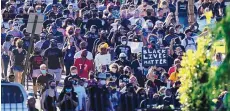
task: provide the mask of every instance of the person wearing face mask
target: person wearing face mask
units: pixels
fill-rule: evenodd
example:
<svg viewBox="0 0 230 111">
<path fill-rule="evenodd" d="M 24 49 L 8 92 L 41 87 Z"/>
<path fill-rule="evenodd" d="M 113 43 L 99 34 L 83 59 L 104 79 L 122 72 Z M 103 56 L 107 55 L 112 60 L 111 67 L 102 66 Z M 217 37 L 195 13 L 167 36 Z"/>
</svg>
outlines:
<svg viewBox="0 0 230 111">
<path fill-rule="evenodd" d="M 191 34 L 192 34 L 192 31 L 190 29 L 186 29 L 185 32 L 186 37 L 183 39 L 181 45 L 184 46 L 184 47 L 186 51 L 190 49 L 194 51 L 196 51 L 196 42 L 194 38 L 193 38 Z"/>
<path fill-rule="evenodd" d="M 13 35 L 15 37 L 19 37 L 20 38 L 24 37 L 24 35 L 19 29 L 19 23 L 15 21 L 18 21 L 18 19 L 14 19 L 13 25 L 12 29 L 7 32 L 7 35 Z"/>
<path fill-rule="evenodd" d="M 120 53 L 119 58 L 119 59 L 114 62 L 116 63 L 120 66 L 124 66 L 123 67 L 127 66 L 131 66 L 131 63 L 128 59 L 127 61 L 127 57 L 125 53 Z"/>
<path fill-rule="evenodd" d="M 22 38 L 23 44 L 23 50 L 24 48 L 27 52 L 28 51 L 30 44 L 30 38 L 31 38 L 29 33 L 26 32 L 26 28 L 24 28 L 23 31 L 24 37 Z"/>
<path fill-rule="evenodd" d="M 91 70 L 94 70 L 93 61 L 90 60 L 86 58 L 87 54 L 87 50 L 85 49 L 84 49 L 81 54 L 81 57 L 76 59 L 75 58 L 74 66 L 76 66 L 78 70 L 78 73 L 79 77 L 84 78 L 88 78 L 89 76 L 88 75 Z"/>
<path fill-rule="evenodd" d="M 11 55 L 11 59 L 13 71 L 15 75 L 15 81 L 19 83 L 21 83 L 22 78 L 22 74 L 24 70 L 25 60 L 27 52 L 22 48 L 23 46 L 23 41 L 20 39 L 18 39 L 16 43 L 16 49 L 13 50 Z"/>
<path fill-rule="evenodd" d="M 97 69 L 98 70 L 100 69 L 98 68 L 102 65 L 107 66 L 111 63 L 111 55 L 108 51 L 108 47 L 109 48 L 107 43 L 101 42 L 103 43 L 99 44 L 98 51 L 99 52 L 95 57 L 94 62 Z"/>
<path fill-rule="evenodd" d="M 41 107 L 43 110 L 44 111 L 57 111 L 57 103 L 56 105 L 59 96 L 57 91 L 56 88 L 56 82 L 54 80 L 50 80 L 47 85 L 48 86 L 48 90 L 47 88 L 42 95 L 41 102 Z"/>
<path fill-rule="evenodd" d="M 147 97 L 147 95 L 145 89 L 141 87 L 139 87 L 139 89 L 138 87 L 136 91 L 137 95 L 137 100 L 138 108 L 142 108 L 140 106 L 142 101 L 146 99 Z"/>
<path fill-rule="evenodd" d="M 177 35 L 176 36 L 175 31 L 173 27 L 170 27 L 169 30 L 169 34 L 164 37 L 163 39 L 163 43 L 165 47 L 168 47 L 169 46 L 171 41 L 174 40 L 175 40 L 179 39 L 180 42 L 180 40 Z"/>
<path fill-rule="evenodd" d="M 4 74 L 6 78 L 7 77 L 7 73 L 8 67 L 10 60 L 10 55 L 9 54 L 11 53 L 9 53 L 11 45 L 13 41 L 13 36 L 11 35 L 7 35 L 5 41 L 2 46 L 2 51 L 3 53 L 1 57 L 2 57 L 3 64 L 2 68 L 3 66 L 2 70 L 4 70 Z"/>
<path fill-rule="evenodd" d="M 118 70 L 118 66 L 119 68 L 118 64 L 114 63 L 112 63 L 109 67 L 110 72 L 109 70 L 109 72 L 111 76 L 111 80 L 110 78 L 111 81 L 115 81 L 115 82 L 118 87 L 119 83 L 119 78 L 120 74 Z"/>
<path fill-rule="evenodd" d="M 127 57 L 127 60 L 131 60 L 131 50 L 130 46 L 127 45 L 128 41 L 126 36 L 122 36 L 121 38 L 121 42 L 122 44 L 117 46 L 115 49 L 115 54 L 117 55 L 115 55 L 118 59 L 118 57 L 121 53 L 125 53 Z"/>
<path fill-rule="evenodd" d="M 76 42 L 75 42 L 73 37 L 67 38 L 68 40 L 67 39 L 67 44 L 65 44 L 65 46 L 62 50 L 63 53 L 65 53 L 64 57 L 64 61 L 66 72 L 66 76 L 69 75 L 69 71 L 70 67 L 74 64 L 74 56 L 75 52 L 79 51 L 79 49 L 76 44 Z"/>
<path fill-rule="evenodd" d="M 73 66 L 70 67 L 70 71 L 68 75 L 69 76 L 66 76 L 64 80 L 64 84 L 68 84 L 66 83 L 69 82 L 69 78 L 73 78 L 80 79 L 80 78 L 77 73 L 78 71 L 77 72 L 77 67 Z"/>
<path fill-rule="evenodd" d="M 78 96 L 78 100 L 79 104 L 76 109 L 78 111 L 83 111 L 86 107 L 85 108 L 86 100 L 88 100 L 87 93 L 86 95 L 86 90 L 84 86 L 81 84 L 84 84 L 84 80 L 82 79 L 78 79 L 78 81 L 74 80 L 74 84 L 73 85 L 75 94 L 76 92 Z"/>
<path fill-rule="evenodd" d="M 37 14 L 42 14 L 41 6 L 40 5 L 36 5 L 35 10 L 36 13 L 37 11 Z"/>
<path fill-rule="evenodd" d="M 55 78 L 58 86 L 60 79 L 61 81 L 61 73 L 64 73 L 64 65 L 63 54 L 61 50 L 57 47 L 57 41 L 53 39 L 49 42 L 51 42 L 50 44 L 50 48 L 46 49 L 44 53 L 44 57 L 45 57 L 48 64 L 48 72 L 52 74 L 55 74 L 56 78 Z"/>
<path fill-rule="evenodd" d="M 58 28 L 56 23 L 52 23 L 49 29 L 49 33 L 53 35 L 53 39 L 55 39 L 57 43 L 59 49 L 62 49 L 63 48 L 64 38 L 62 33 L 57 30 L 57 28 Z"/>
<path fill-rule="evenodd" d="M 33 69 L 29 69 L 32 70 L 33 87 L 33 91 L 34 91 L 35 98 L 37 98 L 37 85 L 36 83 L 37 79 L 41 72 L 40 71 L 40 65 L 44 63 L 44 59 L 40 54 L 40 49 L 36 48 L 34 50 L 34 55 L 31 56 L 29 60 L 30 60 L 29 62 L 29 66 Z"/>
<path fill-rule="evenodd" d="M 129 83 L 129 79 L 131 75 L 131 68 L 127 66 L 123 68 L 124 71 L 122 72 L 124 73 L 119 76 L 119 86 L 123 87 L 124 86 Z"/>
<path fill-rule="evenodd" d="M 59 97 L 58 98 L 57 106 L 61 107 L 60 108 L 60 111 L 71 111 L 75 110 L 79 102 L 78 101 L 77 93 L 74 92 L 73 84 L 70 82 L 66 84 L 63 88 L 62 92 L 61 92 Z"/>
<path fill-rule="evenodd" d="M 39 91 L 41 95 L 42 95 L 44 91 L 48 88 L 48 83 L 49 81 L 54 79 L 54 77 L 50 74 L 47 72 L 47 68 L 45 64 L 41 64 L 43 65 L 40 65 L 40 74 L 37 78 L 36 85 L 37 83 L 37 88 Z"/>
<path fill-rule="evenodd" d="M 56 16 L 54 12 L 50 12 L 48 16 L 48 19 L 43 22 L 43 28 L 46 29 L 47 29 L 48 25 L 54 22 L 55 22 L 55 20 Z"/>
<path fill-rule="evenodd" d="M 42 49 L 42 45 L 44 47 L 43 45 L 46 45 L 44 44 L 46 40 L 46 35 L 43 31 L 40 35 L 40 40 L 35 43 L 34 47 L 40 49 L 40 50 L 44 50 L 45 49 L 49 47 L 47 47 Z"/>
<path fill-rule="evenodd" d="M 36 101 L 36 100 L 33 96 L 29 96 L 27 100 L 27 103 L 28 111 L 40 111 L 35 107 Z"/>
<path fill-rule="evenodd" d="M 106 87 L 106 74 L 101 73 L 97 75 L 97 85 L 92 88 L 89 90 L 90 106 L 90 110 L 99 111 L 104 111 L 109 109 L 110 107 L 111 109 L 111 104 L 109 104 L 109 93 L 107 88 Z"/>
</svg>

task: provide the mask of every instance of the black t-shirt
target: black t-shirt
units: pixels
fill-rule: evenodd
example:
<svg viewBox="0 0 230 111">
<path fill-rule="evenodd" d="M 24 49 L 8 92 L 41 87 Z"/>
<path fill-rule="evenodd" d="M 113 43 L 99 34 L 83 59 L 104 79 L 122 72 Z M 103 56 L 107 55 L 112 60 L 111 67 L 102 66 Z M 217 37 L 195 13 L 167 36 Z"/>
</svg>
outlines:
<svg viewBox="0 0 230 111">
<path fill-rule="evenodd" d="M 43 57 L 40 55 L 34 55 L 30 57 L 30 61 L 32 65 L 33 69 L 40 69 L 40 65 L 44 63 L 44 57 Z"/>
<path fill-rule="evenodd" d="M 74 107 L 73 103 L 69 100 L 64 101 L 61 105 L 60 110 L 61 111 L 75 111 L 76 107 Z M 72 91 L 72 97 L 73 101 L 78 102 L 77 93 L 73 92 Z M 61 93 L 59 96 L 58 100 L 59 102 L 63 100 L 64 96 L 66 93 L 62 92 Z M 69 97 L 71 94 L 67 94 Z"/>
<path fill-rule="evenodd" d="M 120 81 L 127 83 L 129 83 L 129 76 L 127 75 L 120 75 L 119 80 Z"/>
<path fill-rule="evenodd" d="M 129 61 L 131 58 L 130 59 L 131 55 L 131 50 L 130 46 L 122 45 L 120 45 L 116 47 L 115 52 L 117 58 L 118 58 L 120 53 L 125 53 L 128 58 Z"/>
<path fill-rule="evenodd" d="M 52 75 L 50 74 L 46 74 L 45 76 L 43 75 L 38 76 L 37 81 L 37 83 L 41 85 L 42 87 L 42 92 L 44 92 L 46 88 L 47 90 L 48 86 L 48 83 L 49 81 L 54 79 Z"/>
<path fill-rule="evenodd" d="M 23 49 L 21 53 L 18 52 L 18 49 L 14 49 L 13 52 L 12 52 L 15 58 L 14 59 L 14 64 L 12 65 L 17 66 L 24 66 L 23 63 L 23 62 L 26 57 L 26 52 L 27 54 L 26 50 Z"/>
<path fill-rule="evenodd" d="M 51 69 L 56 69 L 60 68 L 60 63 L 59 58 L 63 58 L 63 54 L 61 50 L 57 48 L 48 48 L 45 52 L 44 56 L 48 59 L 48 68 Z"/>
<path fill-rule="evenodd" d="M 177 5 L 178 9 L 178 16 L 182 17 L 180 16 L 184 17 L 187 16 L 188 10 L 188 1 L 183 1 L 185 2 L 178 1 L 177 3 L 178 7 Z"/>
<path fill-rule="evenodd" d="M 63 34 L 61 32 L 57 31 L 54 35 L 53 33 L 53 37 L 56 41 L 57 39 L 57 43 L 63 43 L 64 41 Z"/>
</svg>

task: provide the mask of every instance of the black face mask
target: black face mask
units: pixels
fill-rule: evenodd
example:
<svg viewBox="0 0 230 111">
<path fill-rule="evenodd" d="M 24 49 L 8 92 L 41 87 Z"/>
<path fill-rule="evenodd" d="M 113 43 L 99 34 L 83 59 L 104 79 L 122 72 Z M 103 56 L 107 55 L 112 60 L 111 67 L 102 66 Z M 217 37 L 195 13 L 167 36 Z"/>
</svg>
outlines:
<svg viewBox="0 0 230 111">
<path fill-rule="evenodd" d="M 90 79 L 94 79 L 94 75 L 90 75 Z"/>
<path fill-rule="evenodd" d="M 18 48 L 22 48 L 22 45 L 18 45 Z"/>
<path fill-rule="evenodd" d="M 74 32 L 73 31 L 69 31 L 69 33 L 71 36 Z"/>
<path fill-rule="evenodd" d="M 50 86 L 51 89 L 55 89 L 55 86 Z"/>
</svg>

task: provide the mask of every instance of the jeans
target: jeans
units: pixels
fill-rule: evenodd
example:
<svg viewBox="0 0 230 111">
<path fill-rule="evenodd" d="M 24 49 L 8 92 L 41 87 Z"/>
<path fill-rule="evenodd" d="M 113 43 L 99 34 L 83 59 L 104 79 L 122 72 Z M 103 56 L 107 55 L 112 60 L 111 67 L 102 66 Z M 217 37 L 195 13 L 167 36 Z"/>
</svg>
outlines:
<svg viewBox="0 0 230 111">
<path fill-rule="evenodd" d="M 11 58 L 7 55 L 4 55 L 3 53 L 2 57 L 4 68 L 4 74 L 6 78 L 7 76 L 7 71 L 10 59 Z"/>
<path fill-rule="evenodd" d="M 66 60 L 64 63 L 66 70 L 66 75 L 67 77 L 70 73 L 70 67 L 73 66 L 74 62 L 74 60 L 70 61 L 71 60 Z"/>
<path fill-rule="evenodd" d="M 184 26 L 184 31 L 186 28 L 187 26 L 188 28 L 188 17 L 184 17 L 182 16 L 180 17 L 181 16 L 178 17 L 180 25 Z"/>
</svg>

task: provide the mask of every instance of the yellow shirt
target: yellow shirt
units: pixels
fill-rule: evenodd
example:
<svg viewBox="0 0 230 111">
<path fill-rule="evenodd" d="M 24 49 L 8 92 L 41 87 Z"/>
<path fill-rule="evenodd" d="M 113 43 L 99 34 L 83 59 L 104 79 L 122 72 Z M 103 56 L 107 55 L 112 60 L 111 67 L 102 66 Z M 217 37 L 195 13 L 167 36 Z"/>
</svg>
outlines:
<svg viewBox="0 0 230 111">
<path fill-rule="evenodd" d="M 177 82 L 175 81 L 179 80 L 178 73 L 176 72 L 174 72 L 170 75 L 169 80 L 170 80 L 174 82 Z"/>
</svg>

